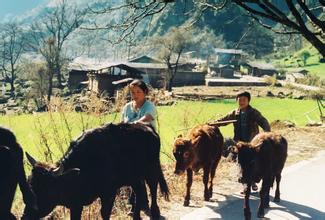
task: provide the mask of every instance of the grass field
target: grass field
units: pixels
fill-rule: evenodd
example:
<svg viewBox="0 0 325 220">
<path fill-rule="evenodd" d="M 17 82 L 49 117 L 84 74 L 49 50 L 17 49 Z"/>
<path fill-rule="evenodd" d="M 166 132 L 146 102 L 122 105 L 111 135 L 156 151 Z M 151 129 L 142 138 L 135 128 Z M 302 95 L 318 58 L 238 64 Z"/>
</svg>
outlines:
<svg viewBox="0 0 325 220">
<path fill-rule="evenodd" d="M 30 115 L 14 115 L 0 116 L 0 125 L 7 127 L 13 130 L 24 149 L 40 160 L 49 160 L 49 155 L 44 153 L 50 150 L 53 154 L 54 161 L 60 158 L 71 140 L 79 136 L 83 130 L 95 127 L 108 122 L 117 122 L 121 119 L 119 114 L 98 116 L 72 112 L 62 112 L 60 113 L 42 113 Z M 219 101 L 201 102 L 180 101 L 176 105 L 170 106 L 158 107 L 158 112 L 159 132 L 162 142 L 162 151 L 171 155 L 171 149 L 174 138 L 181 133 L 186 133 L 187 129 L 204 122 L 218 118 L 236 107 L 235 100 L 217 100 Z M 316 101 L 310 100 L 277 99 L 265 98 L 255 98 L 252 102 L 252 106 L 260 110 L 270 122 L 277 119 L 294 121 L 299 127 L 305 125 L 308 121 L 304 113 L 317 108 Z M 233 136 L 233 127 L 230 125 L 222 128 L 222 133 L 226 136 Z M 318 111 L 314 111 L 308 115 L 313 120 L 318 120 Z M 161 160 L 165 163 L 171 161 L 164 153 Z"/>
<path fill-rule="evenodd" d="M 320 56 L 319 52 L 313 47 L 309 45 L 301 50 L 296 52 L 290 56 L 284 58 L 279 60 L 274 60 L 274 64 L 285 69 L 290 72 L 295 70 L 298 68 L 302 68 L 308 70 L 310 74 L 318 75 L 321 79 L 325 79 L 325 63 L 321 63 L 319 62 Z M 303 66 L 299 67 L 297 62 L 295 61 L 300 58 L 299 57 L 299 53 L 302 51 L 307 51 L 309 52 L 311 56 L 307 59 L 306 66 Z"/>
</svg>

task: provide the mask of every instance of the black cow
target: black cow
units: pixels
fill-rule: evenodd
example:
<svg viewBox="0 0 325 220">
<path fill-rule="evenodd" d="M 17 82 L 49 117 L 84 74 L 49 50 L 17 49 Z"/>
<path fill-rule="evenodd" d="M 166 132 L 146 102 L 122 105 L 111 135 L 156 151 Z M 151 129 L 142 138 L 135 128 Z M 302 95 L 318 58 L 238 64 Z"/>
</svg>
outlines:
<svg viewBox="0 0 325 220">
<path fill-rule="evenodd" d="M 27 182 L 25 173 L 23 165 L 23 151 L 20 145 L 17 143 L 15 135 L 9 130 L 5 128 L 0 127 L 0 174 L 1 178 L 0 183 L 0 220 L 7 220 L 16 219 L 14 215 L 10 211 L 18 183 L 22 192 L 24 201 L 27 206 L 29 206 L 29 211 L 35 212 L 37 209 L 36 204 L 35 197 L 29 186 Z"/>
<path fill-rule="evenodd" d="M 70 144 L 70 148 L 62 159 L 58 163 L 60 164 L 59 169 L 42 163 L 38 163 L 30 157 L 28 158 L 33 166 L 32 174 L 29 179 L 33 189 L 37 196 L 39 203 L 39 217 L 43 217 L 50 213 L 56 205 L 62 205 L 68 207 L 71 212 L 71 219 L 81 219 L 81 213 L 84 205 L 90 205 L 98 196 L 101 200 L 101 215 L 103 219 L 109 219 L 117 190 L 123 186 L 131 186 L 136 194 L 136 205 L 133 219 L 140 219 L 140 214 L 141 204 L 144 204 L 142 182 L 145 181 L 149 186 L 151 194 L 151 214 L 154 219 L 159 218 L 160 214 L 159 208 L 157 204 L 157 184 L 159 183 L 162 192 L 167 200 L 169 194 L 168 187 L 163 175 L 161 168 L 159 156 L 160 152 L 160 140 L 158 134 L 149 126 L 138 124 L 108 124 L 101 127 L 88 131 L 83 134 L 75 141 Z M 58 169 L 61 174 L 57 175 Z"/>
<path fill-rule="evenodd" d="M 241 169 L 242 176 L 239 181 L 246 185 L 244 190 L 245 194 L 244 211 L 245 219 L 251 219 L 251 214 L 249 205 L 249 201 L 251 186 L 253 182 L 257 183 L 261 180 L 263 180 L 260 195 L 260 202 L 257 215 L 260 219 L 264 217 L 264 209 L 269 207 L 269 191 L 273 184 L 274 180 L 276 180 L 276 188 L 274 202 L 280 202 L 280 189 L 281 173 L 287 157 L 287 142 L 285 138 L 280 135 L 270 132 L 257 134 L 250 143 L 239 142 L 230 150 L 234 153 L 238 153 L 238 159 Z"/>
</svg>

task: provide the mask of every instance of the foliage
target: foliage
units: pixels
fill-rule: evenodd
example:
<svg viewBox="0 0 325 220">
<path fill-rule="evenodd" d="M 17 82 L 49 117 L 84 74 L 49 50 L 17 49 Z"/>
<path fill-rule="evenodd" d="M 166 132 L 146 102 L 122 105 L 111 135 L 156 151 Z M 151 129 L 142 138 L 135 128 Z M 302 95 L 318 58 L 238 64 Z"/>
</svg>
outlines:
<svg viewBox="0 0 325 220">
<path fill-rule="evenodd" d="M 312 57 L 311 56 L 310 52 L 308 50 L 304 50 L 300 52 L 299 55 L 299 56 L 303 62 L 303 65 L 306 66 L 308 58 Z"/>
</svg>

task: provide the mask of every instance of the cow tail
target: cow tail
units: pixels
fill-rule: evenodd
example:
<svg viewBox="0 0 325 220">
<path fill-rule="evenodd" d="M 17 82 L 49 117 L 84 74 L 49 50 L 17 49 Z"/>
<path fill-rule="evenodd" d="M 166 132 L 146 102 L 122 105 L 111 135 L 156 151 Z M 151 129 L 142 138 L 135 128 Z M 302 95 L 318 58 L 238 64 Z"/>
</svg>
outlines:
<svg viewBox="0 0 325 220">
<path fill-rule="evenodd" d="M 165 200 L 168 201 L 169 201 L 169 197 L 170 193 L 168 186 L 163 173 L 162 170 L 160 163 L 159 165 L 159 175 L 158 180 L 161 192 L 163 195 Z"/>
</svg>

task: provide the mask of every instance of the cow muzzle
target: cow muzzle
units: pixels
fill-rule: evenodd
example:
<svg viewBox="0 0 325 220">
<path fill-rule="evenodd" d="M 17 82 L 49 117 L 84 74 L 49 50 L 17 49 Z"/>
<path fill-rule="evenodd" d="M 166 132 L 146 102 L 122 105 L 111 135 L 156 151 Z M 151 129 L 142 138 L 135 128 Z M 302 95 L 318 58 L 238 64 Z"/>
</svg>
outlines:
<svg viewBox="0 0 325 220">
<path fill-rule="evenodd" d="M 177 169 L 174 171 L 174 174 L 179 175 L 181 175 L 185 172 L 183 170 Z"/>
</svg>

